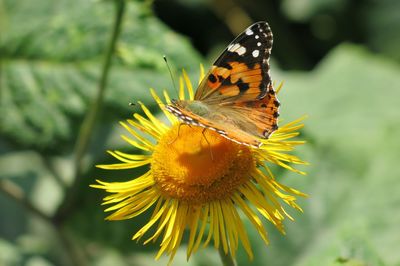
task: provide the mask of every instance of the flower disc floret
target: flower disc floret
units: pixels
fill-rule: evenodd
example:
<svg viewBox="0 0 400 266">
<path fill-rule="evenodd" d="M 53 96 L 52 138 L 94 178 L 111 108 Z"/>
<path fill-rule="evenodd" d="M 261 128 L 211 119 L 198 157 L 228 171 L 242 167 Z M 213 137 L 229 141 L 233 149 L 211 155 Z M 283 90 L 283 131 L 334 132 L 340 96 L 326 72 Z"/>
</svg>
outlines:
<svg viewBox="0 0 400 266">
<path fill-rule="evenodd" d="M 224 138 L 212 130 L 205 130 L 199 127 L 175 124 L 159 141 L 155 148 L 152 158 L 151 171 L 155 181 L 161 192 L 164 196 L 194 203 L 204 203 L 229 197 L 238 187 L 248 181 L 250 176 L 247 174 L 255 169 L 255 161 L 249 147 L 237 144 Z"/>
</svg>

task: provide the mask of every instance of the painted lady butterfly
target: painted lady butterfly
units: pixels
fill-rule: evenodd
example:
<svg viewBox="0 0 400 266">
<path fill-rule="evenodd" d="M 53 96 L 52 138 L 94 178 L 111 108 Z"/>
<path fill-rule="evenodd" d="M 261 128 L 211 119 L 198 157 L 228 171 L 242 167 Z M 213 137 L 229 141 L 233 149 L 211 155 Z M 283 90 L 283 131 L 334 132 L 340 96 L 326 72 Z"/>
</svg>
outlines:
<svg viewBox="0 0 400 266">
<path fill-rule="evenodd" d="M 273 40 L 272 32 L 267 22 L 257 22 L 249 27 L 234 40 L 224 51 L 215 62 L 210 70 L 200 84 L 193 100 L 174 100 L 166 106 L 167 110 L 176 116 L 186 124 L 198 126 L 213 130 L 224 137 L 237 143 L 258 148 L 262 145 L 261 139 L 267 139 L 278 127 L 277 125 L 279 102 L 271 82 L 269 61 Z"/>
</svg>

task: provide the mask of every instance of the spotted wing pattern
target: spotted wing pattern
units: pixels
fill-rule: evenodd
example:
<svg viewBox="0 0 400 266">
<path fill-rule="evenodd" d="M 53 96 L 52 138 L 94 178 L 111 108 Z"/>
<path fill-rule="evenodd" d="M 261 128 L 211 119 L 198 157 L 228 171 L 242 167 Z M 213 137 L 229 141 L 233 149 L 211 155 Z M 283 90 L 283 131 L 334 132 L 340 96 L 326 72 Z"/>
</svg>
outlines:
<svg viewBox="0 0 400 266">
<path fill-rule="evenodd" d="M 195 99 L 213 102 L 213 100 L 221 101 L 221 98 L 228 98 L 233 97 L 233 100 L 240 97 L 248 99 L 261 98 L 266 95 L 271 80 L 269 70 L 269 60 L 272 47 L 273 39 L 272 31 L 266 22 L 259 22 L 252 25 L 248 28 L 233 41 L 228 46 L 214 63 L 211 69 L 204 79 L 196 92 Z"/>
</svg>

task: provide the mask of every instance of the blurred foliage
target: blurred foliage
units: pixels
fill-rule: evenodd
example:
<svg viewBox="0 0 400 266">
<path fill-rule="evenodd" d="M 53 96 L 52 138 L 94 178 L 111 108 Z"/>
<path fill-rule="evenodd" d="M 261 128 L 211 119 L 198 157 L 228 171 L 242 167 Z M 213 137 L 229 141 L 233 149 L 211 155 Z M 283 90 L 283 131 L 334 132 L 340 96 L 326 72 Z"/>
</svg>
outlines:
<svg viewBox="0 0 400 266">
<path fill-rule="evenodd" d="M 400 197 L 396 190 L 399 184 L 400 171 L 394 166 L 399 154 L 400 143 L 398 139 L 400 114 L 397 103 L 400 92 L 397 87 L 400 83 L 399 66 L 379 56 L 372 55 L 362 47 L 348 44 L 343 44 L 332 50 L 312 72 L 279 72 L 274 75 L 279 80 L 285 78 L 285 85 L 280 94 L 282 105 L 282 116 L 289 121 L 305 112 L 308 116 L 303 134 L 310 142 L 298 151 L 299 155 L 306 156 L 312 165 L 306 168 L 309 175 L 305 178 L 300 178 L 294 174 L 286 173 L 285 181 L 310 195 L 310 199 L 302 200 L 301 205 L 305 210 L 304 214 L 293 213 L 296 219 L 295 224 L 289 223 L 287 237 L 283 238 L 273 231 L 270 248 L 261 251 L 255 256 L 259 261 L 258 266 L 265 260 L 267 265 L 346 265 L 399 265 L 400 255 L 395 251 L 400 239 L 398 232 L 400 214 L 396 210 Z M 261 241 L 257 240 L 255 246 L 261 245 Z"/>
<path fill-rule="evenodd" d="M 48 0 L 32 1 L 10 1 L 3 2 L 2 35 L 0 42 L 0 50 L 2 57 L 2 93 L 0 111 L 9 115 L 1 117 L 1 133 L 12 141 L 23 145 L 45 149 L 57 147 L 62 143 L 66 145 L 76 134 L 79 123 L 96 89 L 113 18 L 113 7 L 111 2 L 104 2 L 71 0 L 57 1 Z M 152 86 L 164 88 L 170 81 L 161 55 L 166 54 L 177 67 L 186 67 L 198 64 L 199 58 L 188 42 L 170 30 L 157 20 L 147 6 L 132 2 L 127 12 L 122 35 L 118 41 L 117 56 L 112 74 L 105 105 L 105 109 L 127 113 L 128 102 L 138 100 L 132 92 Z M 141 96 L 140 100 L 146 102 L 150 98 Z"/>
<path fill-rule="evenodd" d="M 400 241 L 399 185 L 400 171 L 396 168 L 400 147 L 399 134 L 400 62 L 400 25 L 399 0 L 372 1 L 310 0 L 260 1 L 229 0 L 219 1 L 204 0 L 186 1 L 128 1 L 122 32 L 118 41 L 101 114 L 92 136 L 82 176 L 73 177 L 73 148 L 84 117 L 96 93 L 113 22 L 114 2 L 89 0 L 44 0 L 26 1 L 0 0 L 0 181 L 12 181 L 17 192 L 26 195 L 27 200 L 49 217 L 56 217 L 75 178 L 79 178 L 78 189 L 74 190 L 72 208 L 52 225 L 0 192 L 0 265 L 71 265 L 71 254 L 84 257 L 88 265 L 155 265 L 153 258 L 157 246 L 146 246 L 130 241 L 130 237 L 147 219 L 146 215 L 130 221 L 105 222 L 100 201 L 102 195 L 87 186 L 106 173 L 94 168 L 94 164 L 108 162 L 104 149 L 131 149 L 117 136 L 122 132 L 116 121 L 128 118 L 136 109 L 127 103 L 140 100 L 156 111 L 147 88 L 170 89 L 173 96 L 172 84 L 161 55 L 167 55 L 173 69 L 186 68 L 194 78 L 202 59 L 200 53 L 210 61 L 232 38 L 236 30 L 246 28 L 248 21 L 265 20 L 270 22 L 275 38 L 272 65 L 272 77 L 278 81 L 284 80 L 285 84 L 279 96 L 282 103 L 282 124 L 307 113 L 309 117 L 302 135 L 309 143 L 297 153 L 312 164 L 303 169 L 309 173 L 305 178 L 282 170 L 276 173 L 278 179 L 309 194 L 311 198 L 300 201 L 305 213 L 291 213 L 297 221 L 286 223 L 287 236 L 282 236 L 266 222 L 272 243 L 266 248 L 251 225 L 247 224 L 255 256 L 252 265 L 400 265 L 400 255 L 397 251 Z M 187 263 L 183 246 L 175 260 L 174 265 L 216 265 L 220 263 L 217 253 L 212 247 L 202 250 Z M 112 172 L 113 180 L 122 180 L 138 175 L 133 171 Z M 247 257 L 242 249 L 237 256 L 239 265 L 248 265 Z M 167 258 L 163 257 L 157 265 L 166 265 Z"/>
</svg>

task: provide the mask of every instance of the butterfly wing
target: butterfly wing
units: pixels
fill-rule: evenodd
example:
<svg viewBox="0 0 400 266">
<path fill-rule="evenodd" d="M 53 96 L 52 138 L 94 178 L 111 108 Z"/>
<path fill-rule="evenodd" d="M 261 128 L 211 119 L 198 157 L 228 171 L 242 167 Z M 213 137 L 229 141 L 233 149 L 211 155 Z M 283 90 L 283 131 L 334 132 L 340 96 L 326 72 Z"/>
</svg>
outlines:
<svg viewBox="0 0 400 266">
<path fill-rule="evenodd" d="M 267 22 L 257 22 L 249 27 L 232 42 L 217 59 L 208 73 L 198 87 L 193 102 L 187 101 L 177 101 L 167 106 L 168 110 L 186 123 L 213 129 L 223 136 L 236 142 L 257 147 L 261 145 L 260 138 L 268 138 L 271 133 L 277 129 L 277 121 L 279 104 L 272 86 L 269 71 L 269 60 L 273 39 L 271 30 Z M 201 113 L 192 108 L 195 102 L 204 104 Z"/>
<path fill-rule="evenodd" d="M 256 138 L 268 138 L 272 132 L 277 129 L 277 121 L 279 114 L 279 102 L 277 98 L 271 82 L 269 60 L 272 48 L 273 40 L 273 34 L 267 22 L 258 22 L 249 27 L 232 42 L 215 62 L 208 74 L 201 83 L 194 98 L 202 101 L 206 104 L 213 106 L 219 105 L 219 112 L 230 118 L 225 120 L 222 125 L 216 127 L 225 128 L 227 137 L 241 142 L 250 144 L 254 146 L 260 143 Z"/>
<path fill-rule="evenodd" d="M 202 103 L 203 109 L 200 113 L 193 108 L 193 104 L 201 104 L 197 102 L 195 103 L 191 101 L 177 101 L 173 104 L 167 105 L 167 109 L 185 123 L 210 129 L 215 131 L 224 137 L 238 143 L 252 146 L 257 148 L 261 146 L 260 138 L 268 138 L 271 133 L 277 129 L 276 121 L 279 114 L 278 109 L 280 104 L 276 97 L 271 84 L 267 94 L 263 99 L 243 102 L 238 102 L 235 104 L 226 106 L 220 105 L 209 105 Z"/>
<path fill-rule="evenodd" d="M 239 128 L 239 129 L 259 138 L 267 138 L 278 128 L 277 124 L 277 120 L 279 116 L 279 108 L 280 104 L 276 96 L 276 94 L 271 84 L 269 84 L 267 94 L 262 99 L 258 99 L 245 101 L 238 101 L 230 105 L 223 106 L 227 109 L 227 115 L 230 116 L 230 110 L 240 114 L 233 118 L 233 124 Z M 230 133 L 232 138 L 235 138 L 235 130 Z"/>
<path fill-rule="evenodd" d="M 210 71 L 205 77 L 196 91 L 195 100 L 200 100 L 211 104 L 220 103 L 227 101 L 231 102 L 237 99 L 246 100 L 251 100 L 257 98 L 263 98 L 266 94 L 271 80 L 269 72 L 269 61 L 273 40 L 273 34 L 267 22 L 257 22 L 249 27 L 233 41 L 228 46 L 214 63 Z"/>
</svg>

